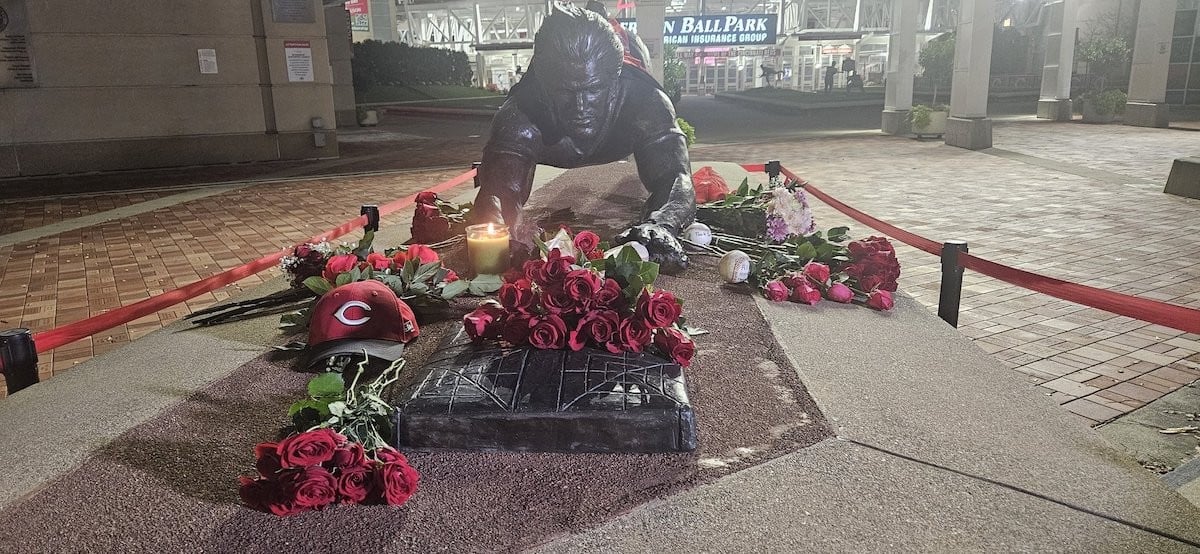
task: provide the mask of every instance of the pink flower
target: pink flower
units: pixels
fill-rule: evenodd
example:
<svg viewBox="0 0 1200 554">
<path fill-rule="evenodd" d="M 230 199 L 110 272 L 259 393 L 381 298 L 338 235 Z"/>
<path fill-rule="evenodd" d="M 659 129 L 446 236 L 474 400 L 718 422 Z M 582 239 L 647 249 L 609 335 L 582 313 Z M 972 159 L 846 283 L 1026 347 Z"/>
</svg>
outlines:
<svg viewBox="0 0 1200 554">
<path fill-rule="evenodd" d="M 826 298 L 832 301 L 840 303 L 848 303 L 852 301 L 854 297 L 854 294 L 849 287 L 841 283 L 834 283 L 826 292 Z"/>
<path fill-rule="evenodd" d="M 830 269 L 826 264 L 815 262 L 810 262 L 803 268 L 803 273 L 817 283 L 822 284 L 826 283 L 830 277 Z"/>
<path fill-rule="evenodd" d="M 821 300 L 821 294 L 820 290 L 814 287 L 806 280 L 800 280 L 796 287 L 792 290 L 791 301 L 805 304 L 814 305 Z"/>
<path fill-rule="evenodd" d="M 394 253 L 392 259 L 398 268 L 402 268 L 408 260 L 417 259 L 421 265 L 439 261 L 440 258 L 437 252 L 428 246 L 421 244 L 413 244 L 408 246 L 406 250 L 400 250 Z"/>
<path fill-rule="evenodd" d="M 465 331 L 472 340 L 476 342 L 499 337 L 502 329 L 502 320 L 506 311 L 499 305 L 493 302 L 483 304 L 464 316 L 463 320 Z"/>
<path fill-rule="evenodd" d="M 894 301 L 890 292 L 885 290 L 880 289 L 872 292 L 867 301 L 867 305 L 872 308 L 885 311 L 892 309 L 894 306 Z"/>
<path fill-rule="evenodd" d="M 781 280 L 772 280 L 765 285 L 764 290 L 764 295 L 767 299 L 775 302 L 779 302 L 787 300 L 791 293 L 786 285 Z"/>
</svg>

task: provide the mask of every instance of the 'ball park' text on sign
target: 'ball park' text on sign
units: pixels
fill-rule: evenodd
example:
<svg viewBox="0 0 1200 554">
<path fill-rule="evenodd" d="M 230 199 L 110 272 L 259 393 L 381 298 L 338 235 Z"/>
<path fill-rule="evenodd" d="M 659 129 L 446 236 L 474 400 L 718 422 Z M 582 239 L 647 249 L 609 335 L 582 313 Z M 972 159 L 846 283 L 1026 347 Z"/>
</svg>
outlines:
<svg viewBox="0 0 1200 554">
<path fill-rule="evenodd" d="M 736 15 L 674 16 L 665 18 L 663 43 L 684 46 L 752 45 L 767 44 L 776 44 L 777 14 L 741 14 Z M 621 26 L 630 31 L 637 33 L 636 19 L 620 19 Z"/>
</svg>

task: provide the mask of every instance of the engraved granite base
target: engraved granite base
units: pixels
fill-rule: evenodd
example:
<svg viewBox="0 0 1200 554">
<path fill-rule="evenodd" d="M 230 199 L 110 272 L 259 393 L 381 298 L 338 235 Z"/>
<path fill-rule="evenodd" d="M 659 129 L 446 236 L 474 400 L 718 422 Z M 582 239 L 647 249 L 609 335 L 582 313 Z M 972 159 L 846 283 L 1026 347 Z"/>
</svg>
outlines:
<svg viewBox="0 0 1200 554">
<path fill-rule="evenodd" d="M 397 446 L 532 451 L 634 452 L 690 451 L 697 447 L 694 414 L 688 401 L 684 376 L 681 366 L 648 354 L 614 354 L 590 347 L 580 351 L 501 348 L 495 345 L 474 346 L 462 333 L 448 339 L 421 370 L 415 386 L 396 409 L 396 442 Z"/>
</svg>

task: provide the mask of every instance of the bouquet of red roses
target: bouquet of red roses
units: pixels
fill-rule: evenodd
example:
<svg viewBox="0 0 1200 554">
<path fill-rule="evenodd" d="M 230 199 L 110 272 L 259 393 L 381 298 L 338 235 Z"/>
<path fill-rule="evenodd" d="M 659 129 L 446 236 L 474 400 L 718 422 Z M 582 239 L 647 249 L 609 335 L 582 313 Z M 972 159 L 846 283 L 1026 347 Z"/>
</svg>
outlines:
<svg viewBox="0 0 1200 554">
<path fill-rule="evenodd" d="M 446 239 L 455 234 L 461 234 L 468 214 L 471 208 L 471 203 L 456 205 L 440 199 L 435 192 L 425 191 L 418 194 L 416 198 L 413 220 L 411 228 L 412 241 L 424 243 L 435 243 Z"/>
<path fill-rule="evenodd" d="M 659 269 L 656 263 L 644 262 L 632 247 L 620 248 L 607 257 L 595 255 L 600 243 L 594 233 L 583 231 L 568 244 L 540 243 L 546 248 L 544 258 L 526 261 L 521 270 L 506 274 L 496 300 L 488 300 L 463 318 L 466 333 L 475 341 L 498 340 L 513 346 L 529 346 L 541 349 L 569 349 L 577 351 L 588 345 L 605 349 L 612 353 L 631 352 L 639 353 L 651 348 L 682 366 L 688 366 L 694 354 L 694 345 L 682 324 L 682 302 L 668 291 L 652 289 Z M 577 265 L 573 252 L 579 252 L 591 259 L 583 265 Z"/>
<path fill-rule="evenodd" d="M 377 448 L 369 458 L 361 445 L 330 429 L 316 429 L 288 437 L 282 441 L 261 443 L 255 446 L 257 478 L 241 476 L 239 494 L 245 504 L 251 508 L 281 516 L 289 516 L 309 510 L 321 509 L 332 504 L 382 504 L 401 506 L 416 492 L 420 474 L 408 464 L 403 454 L 389 447 Z"/>
</svg>

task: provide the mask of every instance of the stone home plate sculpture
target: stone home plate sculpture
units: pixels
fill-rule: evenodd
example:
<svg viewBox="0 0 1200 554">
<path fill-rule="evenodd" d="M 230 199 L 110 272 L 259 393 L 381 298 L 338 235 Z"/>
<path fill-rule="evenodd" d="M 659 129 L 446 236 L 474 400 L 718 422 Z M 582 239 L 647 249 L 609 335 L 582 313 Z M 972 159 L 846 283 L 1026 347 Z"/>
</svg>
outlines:
<svg viewBox="0 0 1200 554">
<path fill-rule="evenodd" d="M 657 452 L 690 451 L 697 447 L 694 414 L 688 400 L 682 367 L 655 356 L 628 352 L 619 354 L 588 347 L 580 351 L 525 348 L 475 347 L 462 331 L 449 338 L 421 371 L 423 376 L 396 411 L 397 446 L 404 447 L 429 447 L 545 451 L 625 452 Z"/>
</svg>

